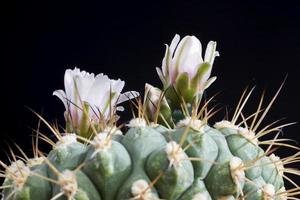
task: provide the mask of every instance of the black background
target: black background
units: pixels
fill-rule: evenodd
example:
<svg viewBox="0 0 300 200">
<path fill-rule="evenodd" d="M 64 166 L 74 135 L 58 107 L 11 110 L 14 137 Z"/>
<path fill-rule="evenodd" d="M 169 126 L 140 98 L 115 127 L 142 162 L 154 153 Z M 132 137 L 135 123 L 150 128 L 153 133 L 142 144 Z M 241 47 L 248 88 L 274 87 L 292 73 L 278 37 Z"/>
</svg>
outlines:
<svg viewBox="0 0 300 200">
<path fill-rule="evenodd" d="M 300 121 L 299 73 L 300 61 L 300 25 L 299 5 L 293 2 L 285 1 L 256 1 L 247 2 L 187 1 L 135 2 L 125 1 L 121 2 L 71 1 L 23 1 L 15 4 L 14 10 L 4 19 L 4 33 L 3 42 L 5 50 L 1 72 L 1 140 L 1 149 L 7 149 L 4 141 L 15 141 L 28 152 L 30 148 L 30 140 L 31 128 L 35 128 L 37 124 L 37 117 L 24 106 L 28 106 L 44 116 L 49 121 L 64 124 L 63 114 L 64 110 L 63 104 L 51 95 L 55 89 L 63 88 L 63 77 L 65 69 L 78 67 L 87 71 L 97 73 L 106 73 L 112 78 L 120 78 L 126 81 L 125 90 L 136 90 L 142 92 L 145 82 L 160 86 L 160 82 L 156 74 L 155 67 L 160 67 L 165 48 L 164 43 L 169 44 L 176 32 L 182 36 L 189 34 L 197 36 L 201 41 L 204 48 L 211 39 L 217 41 L 221 56 L 217 58 L 212 73 L 219 78 L 207 92 L 209 96 L 221 91 L 215 102 L 232 110 L 236 104 L 244 88 L 248 85 L 257 85 L 256 90 L 247 107 L 249 111 L 255 111 L 258 99 L 263 89 L 267 89 L 267 100 L 272 97 L 288 73 L 288 77 L 284 87 L 267 118 L 266 123 L 284 117 L 288 118 L 282 122 Z M 285 136 L 300 141 L 300 128 L 298 124 L 284 129 Z M 223 111 L 214 120 L 219 120 L 225 115 Z M 50 135 L 50 131 L 45 129 L 45 133 Z M 1 156 L 5 156 L 4 151 Z"/>
</svg>

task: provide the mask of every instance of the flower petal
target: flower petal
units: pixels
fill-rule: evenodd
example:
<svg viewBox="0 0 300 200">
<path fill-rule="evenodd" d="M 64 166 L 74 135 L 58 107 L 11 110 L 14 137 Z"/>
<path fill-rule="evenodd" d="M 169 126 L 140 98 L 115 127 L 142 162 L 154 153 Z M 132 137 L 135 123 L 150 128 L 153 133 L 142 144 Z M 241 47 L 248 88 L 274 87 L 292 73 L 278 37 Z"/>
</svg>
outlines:
<svg viewBox="0 0 300 200">
<path fill-rule="evenodd" d="M 134 98 L 136 98 L 141 95 L 137 92 L 135 91 L 129 91 L 127 92 L 126 92 L 120 95 L 118 99 L 117 104 L 119 104 Z"/>
<path fill-rule="evenodd" d="M 119 79 L 117 80 L 110 79 L 111 88 L 112 92 L 117 94 L 117 96 L 120 94 L 125 85 L 125 82 Z"/>
<path fill-rule="evenodd" d="M 212 77 L 206 81 L 205 86 L 204 84 L 204 89 L 206 89 L 218 78 L 215 76 L 213 77 Z"/>
<path fill-rule="evenodd" d="M 180 40 L 180 37 L 177 33 L 172 40 L 171 44 L 170 45 L 170 51 L 172 57 L 173 55 L 173 54 Z"/>
<path fill-rule="evenodd" d="M 122 112 L 126 109 L 122 106 L 117 106 L 116 109 L 118 111 Z"/>
<path fill-rule="evenodd" d="M 178 73 L 188 72 L 189 76 L 189 77 L 193 77 L 197 71 L 197 65 L 198 65 L 203 62 L 202 55 L 202 46 L 200 41 L 194 36 L 186 36 L 186 37 L 182 39 L 177 48 L 174 56 L 174 60 L 175 68 L 178 69 Z"/>
<path fill-rule="evenodd" d="M 57 96 L 63 103 L 65 107 L 66 110 L 68 110 L 68 100 L 64 91 L 62 90 L 57 90 L 53 92 L 53 95 Z"/>
<path fill-rule="evenodd" d="M 163 73 L 160 68 L 156 67 L 156 70 L 159 77 L 164 86 L 166 86 L 168 82 L 168 81 L 167 78 L 168 80 L 168 75 L 166 76 L 163 75 Z"/>
<path fill-rule="evenodd" d="M 178 45 L 178 44 L 180 40 L 180 37 L 177 33 L 172 40 L 170 47 L 167 44 L 166 47 L 167 47 L 166 49 L 165 56 L 164 56 L 162 68 L 163 74 L 167 83 L 168 83 L 172 82 L 172 78 L 174 75 L 176 70 L 172 64 L 172 60 L 174 53 L 175 50 Z"/>
<path fill-rule="evenodd" d="M 65 73 L 65 79 L 64 77 L 65 83 L 65 87 L 66 95 L 69 101 L 78 106 L 80 106 L 82 100 L 83 101 L 87 101 L 86 97 L 93 83 L 94 79 L 94 75 L 92 72 L 91 74 L 84 71 L 80 71 L 80 69 L 76 68 L 74 70 L 68 69 Z"/>
<path fill-rule="evenodd" d="M 94 82 L 93 80 L 93 85 L 89 88 L 87 96 L 86 101 L 91 107 L 91 115 L 96 118 L 95 113 L 96 112 L 101 112 L 103 115 L 103 109 L 107 100 L 109 99 L 110 95 L 109 96 L 110 90 L 110 82 L 109 78 L 105 75 L 101 73 L 96 76 Z"/>
<path fill-rule="evenodd" d="M 206 62 L 203 63 L 197 66 L 197 72 L 195 76 L 193 77 L 191 82 L 193 87 L 195 87 L 201 90 L 203 89 L 203 86 L 209 77 L 209 76 L 212 66 L 210 63 Z"/>
<path fill-rule="evenodd" d="M 168 64 L 167 60 L 170 60 L 170 53 L 169 53 L 170 51 L 168 45 L 166 45 L 166 48 L 164 57 L 162 61 L 162 68 L 161 66 L 163 74 L 163 75 L 167 77 L 169 76 L 169 62 Z"/>
<path fill-rule="evenodd" d="M 190 79 L 188 73 L 186 72 L 182 73 L 176 78 L 176 86 L 175 84 L 176 92 L 177 92 L 179 96 L 184 98 L 185 102 L 191 102 L 196 93 L 197 89 L 198 88 L 191 87 L 190 83 Z M 182 99 L 179 99 L 180 103 Z"/>
<path fill-rule="evenodd" d="M 209 62 L 212 66 L 214 61 L 214 60 L 216 56 L 219 56 L 219 53 L 220 52 L 216 51 L 216 47 L 217 43 L 213 41 L 210 41 L 208 44 L 206 49 L 204 61 L 207 62 Z"/>
<path fill-rule="evenodd" d="M 89 100 L 89 96 L 88 98 L 90 87 L 91 89 L 94 83 L 95 79 L 95 78 L 93 73 L 88 73 L 84 71 L 83 71 L 79 74 L 75 74 L 74 79 L 76 84 L 75 87 L 75 92 L 77 92 L 79 96 L 78 98 L 82 100 L 83 101 L 87 102 Z"/>
</svg>

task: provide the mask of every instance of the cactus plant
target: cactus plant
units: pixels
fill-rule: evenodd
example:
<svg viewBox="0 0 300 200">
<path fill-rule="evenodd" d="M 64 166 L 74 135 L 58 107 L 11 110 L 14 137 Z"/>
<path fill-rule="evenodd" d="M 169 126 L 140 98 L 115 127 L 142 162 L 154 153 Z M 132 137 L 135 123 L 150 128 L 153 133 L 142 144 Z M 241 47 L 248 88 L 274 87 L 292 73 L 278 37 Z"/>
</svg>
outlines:
<svg viewBox="0 0 300 200">
<path fill-rule="evenodd" d="M 300 153 L 299 148 L 290 144 L 289 140 L 278 138 L 279 133 L 283 127 L 293 124 L 275 125 L 276 122 L 261 128 L 261 123 L 271 107 L 282 87 L 282 85 L 269 104 L 263 109 L 263 96 L 256 111 L 248 116 L 243 116 L 243 110 L 253 90 L 244 92 L 231 119 L 224 120 L 211 124 L 211 118 L 217 111 L 208 108 L 212 99 L 203 101 L 203 93 L 216 78 L 210 76 L 214 60 L 219 54 L 216 50 L 216 42 L 209 42 L 203 60 L 201 53 L 202 49 L 200 41 L 194 36 L 187 36 L 181 40 L 177 34 L 171 44 L 167 47 L 161 70 L 156 68 L 163 85 L 162 89 L 146 84 L 144 99 L 137 97 L 140 93 L 134 92 L 120 93 L 125 83 L 120 80 L 112 80 L 102 74 L 95 76 L 79 69 L 67 70 L 65 74 L 65 91 L 59 90 L 53 93 L 63 101 L 65 108 L 66 129 L 60 132 L 58 128 L 52 126 L 38 114 L 37 115 L 50 129 L 55 136 L 55 140 L 37 131 L 33 158 L 30 158 L 17 146 L 21 156 L 17 156 L 11 149 L 11 164 L 0 163 L 4 169 L 1 173 L 4 181 L 1 187 L 3 200 L 54 200 L 58 199 L 75 200 L 156 200 L 160 199 L 175 200 L 277 200 L 296 199 L 300 191 L 298 185 L 285 174 L 300 174 L 297 169 L 289 168 L 288 165 L 300 161 Z M 116 105 L 132 98 L 138 98 L 130 101 L 137 110 L 136 115 L 124 126 L 119 126 L 117 111 L 124 110 Z M 295 150 L 295 154 L 285 158 L 280 158 L 274 154 L 276 146 L 283 146 Z M 38 141 L 45 141 L 53 147 L 48 154 L 41 153 L 38 147 Z M 266 134 L 275 134 L 272 140 L 261 140 Z M 295 187 L 286 190 L 288 181 Z"/>
</svg>

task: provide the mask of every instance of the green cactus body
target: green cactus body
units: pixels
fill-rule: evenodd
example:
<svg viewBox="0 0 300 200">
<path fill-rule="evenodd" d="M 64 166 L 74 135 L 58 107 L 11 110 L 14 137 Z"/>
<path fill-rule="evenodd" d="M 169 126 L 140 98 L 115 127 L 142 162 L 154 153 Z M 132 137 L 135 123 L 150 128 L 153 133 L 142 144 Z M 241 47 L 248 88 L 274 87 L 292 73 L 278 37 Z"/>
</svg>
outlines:
<svg viewBox="0 0 300 200">
<path fill-rule="evenodd" d="M 187 160 L 188 156 L 184 152 L 180 152 L 184 160 L 180 160 L 177 164 L 175 160 L 172 164 L 165 149 L 167 148 L 173 148 L 171 147 L 173 143 L 167 143 L 168 146 L 161 149 L 155 151 L 151 154 L 147 160 L 146 167 L 147 173 L 152 180 L 159 176 L 160 173 L 163 172 L 163 175 L 159 179 L 155 185 L 161 197 L 165 199 L 177 199 L 186 189 L 190 187 L 193 182 L 194 178 L 194 174 L 193 169 L 191 162 Z"/>
<path fill-rule="evenodd" d="M 119 190 L 117 199 L 124 199 L 132 197 L 131 190 L 132 186 L 134 182 L 140 180 L 144 180 L 147 182 L 151 182 L 146 173 L 144 168 L 146 161 L 148 157 L 153 151 L 162 147 L 166 145 L 166 142 L 163 136 L 152 128 L 148 127 L 134 127 L 129 130 L 122 141 L 122 143 L 125 147 L 130 155 L 132 160 L 132 166 L 131 173 L 128 178 Z"/>
<path fill-rule="evenodd" d="M 217 145 L 213 139 L 206 133 L 205 132 L 197 131 L 190 129 L 192 130 L 188 130 L 188 133 L 186 138 L 184 141 L 183 147 L 187 147 L 186 153 L 189 157 L 198 158 L 200 159 L 192 162 L 194 169 L 195 178 L 200 178 L 203 180 L 207 175 L 209 171 L 216 159 L 218 154 L 218 149 Z M 179 143 L 184 134 L 186 130 L 186 128 L 181 128 L 171 134 L 172 139 Z"/>
<path fill-rule="evenodd" d="M 219 131 L 212 128 L 206 127 L 207 132 L 213 140 L 214 140 L 218 147 L 218 156 L 216 160 L 216 164 L 212 167 L 207 176 L 204 180 L 205 184 L 213 199 L 216 199 L 221 198 L 225 196 L 237 195 L 239 192 L 239 187 L 233 179 L 231 175 L 230 165 L 229 164 L 230 160 L 234 157 L 230 151 L 225 136 L 220 132 Z M 221 184 L 214 184 L 219 181 L 223 183 Z"/>
<path fill-rule="evenodd" d="M 229 161 L 234 157 L 229 148 L 225 137 L 222 133 L 215 129 L 209 127 L 205 127 L 206 129 L 207 134 L 214 140 L 218 147 L 218 156 L 216 160 L 219 163 L 224 163 Z"/>
<path fill-rule="evenodd" d="M 204 125 L 200 129 L 182 126 L 172 130 L 159 126 L 138 126 L 130 128 L 124 137 L 120 135 L 117 140 L 106 133 L 100 133 L 93 138 L 87 146 L 74 140 L 72 135 L 64 136 L 49 154 L 47 158 L 48 162 L 23 169 L 32 171 L 18 190 L 14 188 L 5 188 L 2 193 L 5 200 L 18 200 L 49 199 L 56 196 L 61 200 L 69 198 L 79 200 L 123 200 L 132 198 L 148 200 L 158 199 L 177 200 L 209 200 L 234 199 L 240 195 L 245 195 L 245 200 L 269 200 L 266 195 L 278 192 L 284 188 L 282 173 L 280 173 L 281 165 L 277 164 L 276 156 L 263 156 L 263 150 L 234 129 L 228 128 L 217 129 Z M 70 176 L 65 180 L 61 178 L 66 171 L 75 177 L 69 180 Z M 13 185 L 14 181 L 7 178 L 4 182 L 4 186 Z M 253 167 L 244 169 L 243 163 L 250 163 L 254 160 Z M 41 177 L 47 177 L 55 181 L 49 182 Z M 275 200 L 283 200 L 279 196 Z M 64 185 L 67 181 L 71 185 Z M 251 182 L 245 181 L 247 177 Z M 67 188 L 73 188 L 70 192 Z"/>
<path fill-rule="evenodd" d="M 264 180 L 261 176 L 258 177 L 252 180 L 252 182 L 249 182 L 245 184 L 244 191 L 247 194 L 246 199 L 249 200 L 263 200 L 263 192 L 261 188 L 266 184 Z"/>
<path fill-rule="evenodd" d="M 17 180 L 16 183 L 11 179 L 6 179 L 3 184 L 5 186 L 13 184 L 21 184 L 21 185 L 16 188 L 10 188 L 4 189 L 2 194 L 4 199 L 28 200 L 34 199 L 49 200 L 52 196 L 51 192 L 52 188 L 50 183 L 47 181 L 37 176 L 37 175 L 46 177 L 48 176 L 47 171 L 47 167 L 45 164 L 41 164 L 34 167 L 34 169 L 31 169 L 27 168 L 31 171 L 30 172 L 26 170 L 26 168 L 21 169 L 22 166 L 18 165 L 18 167 L 20 170 L 21 174 L 19 175 L 24 176 L 24 183 L 22 183 L 22 179 Z"/>
<path fill-rule="evenodd" d="M 67 171 L 68 172 L 70 173 L 66 175 L 74 175 L 74 181 L 77 187 L 73 194 L 69 196 L 66 193 L 60 196 L 62 197 L 58 198 L 60 200 L 66 200 L 70 199 L 79 200 L 101 200 L 100 194 L 98 192 L 96 188 L 90 180 L 83 172 L 79 170 L 75 172 L 72 172 L 67 170 L 61 173 L 64 175 Z M 71 187 L 67 185 L 54 185 L 53 188 L 53 196 L 56 196 L 63 193 L 64 192 L 64 188 L 66 188 L 66 190 Z"/>
<path fill-rule="evenodd" d="M 225 196 L 232 195 L 236 196 L 239 192 L 239 187 L 232 177 L 230 168 L 230 164 L 231 163 L 227 162 L 219 165 L 216 165 L 216 167 L 213 167 L 211 172 L 210 172 L 205 180 L 205 183 L 208 189 L 211 193 L 213 198 L 216 199 L 221 198 Z M 221 184 L 215 184 L 219 181 L 223 183 Z M 238 183 L 241 184 L 242 186 L 242 183 Z"/>
<path fill-rule="evenodd" d="M 262 172 L 262 168 L 258 166 L 260 166 L 260 158 L 259 160 L 260 155 L 260 151 L 259 147 L 248 140 L 241 135 L 239 134 L 231 134 L 233 135 L 228 135 L 226 138 L 228 145 L 233 155 L 238 157 L 242 159 L 244 163 L 254 162 L 257 158 L 257 161 L 252 164 L 257 166 L 259 167 L 253 167 L 245 171 L 247 178 L 251 179 L 252 180 L 260 176 Z"/>
<path fill-rule="evenodd" d="M 204 183 L 200 178 L 196 178 L 193 183 L 191 187 L 178 199 L 181 200 L 188 200 L 197 199 L 197 196 L 199 200 L 201 196 L 203 200 L 204 199 L 211 200 L 211 197 L 209 193 L 206 188 L 205 184 Z"/>
<path fill-rule="evenodd" d="M 64 137 L 58 142 L 54 148 L 49 154 L 47 158 L 56 169 L 61 172 L 67 169 L 72 170 L 74 169 L 82 163 L 84 159 L 86 152 L 86 146 L 83 144 L 76 141 L 76 135 L 71 134 Z M 55 178 L 56 176 L 50 166 L 48 171 L 50 178 Z"/>
<path fill-rule="evenodd" d="M 271 157 L 264 157 L 261 162 L 263 167 L 262 168 L 262 176 L 266 183 L 272 184 L 274 186 L 276 191 L 277 191 L 284 186 L 284 183 L 282 175 L 280 171 L 278 170 L 276 161 L 271 161 L 273 160 L 269 158 Z"/>
<path fill-rule="evenodd" d="M 83 170 L 93 182 L 100 192 L 103 199 L 111 200 L 115 199 L 116 194 L 118 189 L 128 176 L 131 170 L 131 159 L 128 153 L 122 144 L 112 140 L 108 147 L 103 146 L 103 148 L 97 151 L 97 147 L 92 146 L 88 149 L 85 162 L 86 163 Z"/>
</svg>

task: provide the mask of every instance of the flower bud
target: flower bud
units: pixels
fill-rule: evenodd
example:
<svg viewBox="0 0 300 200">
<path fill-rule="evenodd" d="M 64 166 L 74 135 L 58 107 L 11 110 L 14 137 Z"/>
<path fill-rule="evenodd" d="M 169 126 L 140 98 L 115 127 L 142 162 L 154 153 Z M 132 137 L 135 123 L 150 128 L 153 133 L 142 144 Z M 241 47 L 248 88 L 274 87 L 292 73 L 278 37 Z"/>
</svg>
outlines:
<svg viewBox="0 0 300 200">
<path fill-rule="evenodd" d="M 171 88 L 166 94 L 167 98 L 171 101 L 172 106 L 177 106 L 182 101 L 181 96 L 186 103 L 191 103 L 194 98 L 200 94 L 207 88 L 215 81 L 216 77 L 210 78 L 212 68 L 215 57 L 220 55 L 216 49 L 216 42 L 210 41 L 207 46 L 204 58 L 203 60 L 202 55 L 202 46 L 200 41 L 194 36 L 186 36 L 180 41 L 179 35 L 175 35 L 172 41 L 170 46 L 166 45 L 166 50 L 165 55 L 162 62 L 162 70 L 158 68 L 157 69 L 158 74 L 164 86 L 164 89 Z"/>
</svg>

